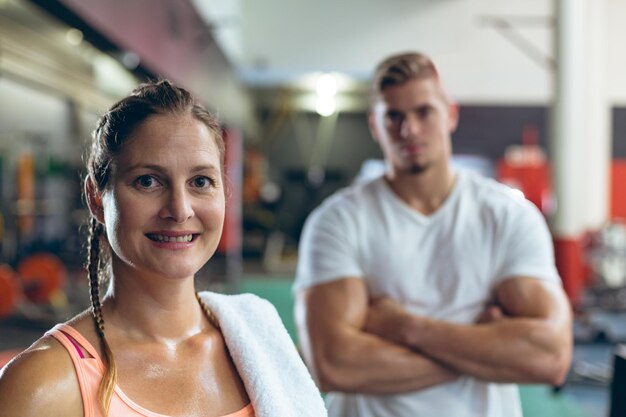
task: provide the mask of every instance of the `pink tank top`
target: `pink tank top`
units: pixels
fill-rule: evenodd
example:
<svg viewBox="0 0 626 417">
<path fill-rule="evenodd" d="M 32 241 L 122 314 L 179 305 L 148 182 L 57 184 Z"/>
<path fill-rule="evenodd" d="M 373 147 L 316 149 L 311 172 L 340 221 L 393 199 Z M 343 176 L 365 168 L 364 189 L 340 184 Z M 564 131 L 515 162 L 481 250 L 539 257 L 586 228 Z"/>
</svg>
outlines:
<svg viewBox="0 0 626 417">
<path fill-rule="evenodd" d="M 77 331 L 68 325 L 59 324 L 46 333 L 61 343 L 68 352 L 74 365 L 81 393 L 84 409 L 84 417 L 104 417 L 98 403 L 98 391 L 100 382 L 104 373 L 104 366 L 93 346 Z M 148 410 L 140 406 L 127 397 L 121 389 L 116 384 L 110 406 L 109 415 L 119 417 L 169 417 Z M 240 410 L 221 417 L 255 417 L 252 403 Z M 85 357 L 78 345 L 88 352 L 93 357 Z"/>
</svg>

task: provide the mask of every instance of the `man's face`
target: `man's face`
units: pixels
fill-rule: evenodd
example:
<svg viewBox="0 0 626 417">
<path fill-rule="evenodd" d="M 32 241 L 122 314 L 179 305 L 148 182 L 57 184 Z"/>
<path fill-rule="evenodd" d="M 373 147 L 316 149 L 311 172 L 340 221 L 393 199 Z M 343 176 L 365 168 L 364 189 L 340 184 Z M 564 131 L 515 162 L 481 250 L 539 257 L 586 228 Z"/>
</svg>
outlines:
<svg viewBox="0 0 626 417">
<path fill-rule="evenodd" d="M 415 78 L 404 83 L 385 88 L 376 99 L 369 120 L 371 130 L 374 137 L 380 145 L 389 168 L 394 175 L 402 173 L 415 174 L 424 172 L 433 166 L 441 166 L 447 164 L 451 153 L 451 133 L 455 130 L 458 119 L 457 107 L 447 101 L 442 87 L 436 78 Z"/>
</svg>

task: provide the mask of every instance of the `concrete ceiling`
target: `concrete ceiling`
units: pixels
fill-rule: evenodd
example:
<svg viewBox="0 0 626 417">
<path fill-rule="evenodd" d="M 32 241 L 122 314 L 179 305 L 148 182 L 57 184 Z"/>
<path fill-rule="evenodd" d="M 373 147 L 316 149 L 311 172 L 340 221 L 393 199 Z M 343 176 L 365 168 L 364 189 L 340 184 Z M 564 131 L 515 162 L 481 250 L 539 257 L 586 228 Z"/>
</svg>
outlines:
<svg viewBox="0 0 626 417">
<path fill-rule="evenodd" d="M 212 29 L 218 43 L 235 67 L 239 78 L 249 87 L 263 88 L 288 87 L 307 89 L 320 72 L 336 72 L 352 82 L 345 82 L 344 89 L 362 88 L 376 62 L 388 54 L 409 50 L 422 50 L 434 58 L 450 91 L 459 101 L 501 103 L 543 103 L 551 97 L 553 20 L 553 0 L 316 0 L 193 0 L 194 5 Z"/>
</svg>

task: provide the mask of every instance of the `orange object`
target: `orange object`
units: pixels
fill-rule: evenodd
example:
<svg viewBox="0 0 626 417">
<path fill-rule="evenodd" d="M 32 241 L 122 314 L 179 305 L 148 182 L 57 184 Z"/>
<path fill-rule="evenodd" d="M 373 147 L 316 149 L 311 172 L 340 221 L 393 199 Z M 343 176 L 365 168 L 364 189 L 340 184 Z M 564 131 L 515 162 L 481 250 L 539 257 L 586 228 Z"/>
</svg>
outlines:
<svg viewBox="0 0 626 417">
<path fill-rule="evenodd" d="M 549 178 L 549 168 L 547 164 L 532 166 L 514 166 L 503 160 L 498 162 L 498 179 L 499 181 L 513 186 L 523 192 L 524 196 L 530 201 L 535 204 L 544 215 L 550 214 L 551 206 L 551 192 Z"/>
<path fill-rule="evenodd" d="M 552 208 L 552 204 L 549 165 L 544 151 L 538 144 L 538 134 L 535 126 L 529 125 L 524 127 L 522 138 L 522 145 L 514 145 L 507 148 L 504 158 L 497 162 L 497 180 L 520 190 L 528 200 L 535 204 L 544 215 L 549 215 Z"/>
<path fill-rule="evenodd" d="M 64 286 L 67 279 L 67 271 L 63 263 L 55 255 L 44 253 L 38 253 L 30 256 L 21 261 L 17 267 L 17 272 L 21 278 L 23 290 L 27 298 L 34 302 L 48 302 L 55 291 L 59 291 Z"/>
<path fill-rule="evenodd" d="M 0 267 L 0 318 L 8 316 L 18 302 L 20 297 L 20 286 L 17 275 L 10 266 L 3 264 Z"/>
<path fill-rule="evenodd" d="M 613 159 L 611 170 L 610 204 L 610 213 L 612 219 L 626 219 L 626 159 Z"/>
<path fill-rule="evenodd" d="M 584 276 L 589 270 L 585 262 L 583 244 L 584 238 L 566 238 L 554 237 L 553 240 L 555 252 L 555 261 L 558 272 L 562 279 L 565 292 L 574 306 L 578 306 L 581 300 L 581 296 L 589 277 Z"/>
<path fill-rule="evenodd" d="M 227 128 L 223 130 L 225 145 L 225 163 L 226 177 L 228 178 L 226 210 L 222 235 L 217 250 L 218 253 L 225 254 L 236 254 L 240 252 L 241 248 L 242 221 L 241 214 L 242 198 L 241 194 L 242 182 L 242 137 L 237 129 Z"/>
<path fill-rule="evenodd" d="M 250 149 L 245 152 L 244 161 L 243 194 L 243 204 L 258 204 L 261 200 L 261 188 L 265 180 L 266 174 L 266 158 L 261 152 L 253 149 Z"/>
<path fill-rule="evenodd" d="M 34 209 L 35 189 L 35 167 L 33 154 L 29 152 L 21 154 L 17 162 L 17 227 L 19 232 L 22 236 L 27 235 L 33 232 L 35 224 L 35 219 L 33 213 Z"/>
</svg>

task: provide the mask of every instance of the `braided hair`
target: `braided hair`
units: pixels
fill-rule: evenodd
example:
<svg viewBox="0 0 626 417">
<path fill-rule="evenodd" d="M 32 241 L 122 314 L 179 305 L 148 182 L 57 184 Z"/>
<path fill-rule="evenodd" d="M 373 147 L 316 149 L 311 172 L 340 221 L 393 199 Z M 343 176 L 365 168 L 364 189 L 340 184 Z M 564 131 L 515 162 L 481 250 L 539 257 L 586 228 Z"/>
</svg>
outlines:
<svg viewBox="0 0 626 417">
<path fill-rule="evenodd" d="M 87 158 L 87 174 L 94 187 L 94 192 L 102 193 L 109 187 L 112 161 L 123 151 L 126 140 L 138 126 L 151 116 L 170 114 L 190 114 L 196 119 L 206 125 L 215 141 L 220 154 L 220 164 L 224 162 L 224 143 L 220 126 L 218 120 L 192 97 L 187 90 L 176 86 L 165 79 L 140 85 L 128 96 L 117 102 L 99 121 L 97 127 L 92 136 L 92 141 Z M 111 399 L 117 379 L 117 371 L 113 354 L 105 336 L 105 324 L 101 308 L 100 293 L 100 286 L 106 284 L 110 275 L 110 250 L 104 227 L 92 213 L 88 225 L 88 253 L 86 266 L 88 273 L 92 314 L 97 335 L 100 339 L 105 361 L 105 372 L 99 388 L 98 398 L 107 416 Z"/>
</svg>

